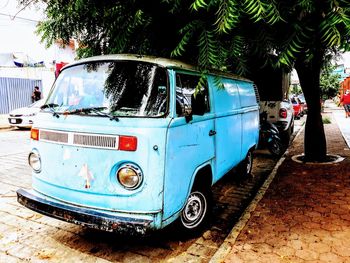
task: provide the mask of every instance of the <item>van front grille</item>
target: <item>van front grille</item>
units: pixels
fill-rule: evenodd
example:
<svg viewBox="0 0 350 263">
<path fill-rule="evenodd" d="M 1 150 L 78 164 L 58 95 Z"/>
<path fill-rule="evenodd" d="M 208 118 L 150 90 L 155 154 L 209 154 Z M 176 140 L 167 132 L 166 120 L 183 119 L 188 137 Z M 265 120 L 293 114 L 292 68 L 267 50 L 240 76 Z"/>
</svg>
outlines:
<svg viewBox="0 0 350 263">
<path fill-rule="evenodd" d="M 105 148 L 116 149 L 117 147 L 117 140 L 116 136 L 110 136 L 92 135 L 78 134 L 74 134 L 73 143 L 73 145 L 87 146 L 94 147 L 100 147 Z"/>
<path fill-rule="evenodd" d="M 60 132 L 48 131 L 44 130 L 40 130 L 40 140 L 46 141 L 50 141 L 54 142 L 63 143 L 67 144 L 68 142 L 68 133 Z"/>
<path fill-rule="evenodd" d="M 119 137 L 118 135 L 106 135 L 81 133 L 69 132 L 54 131 L 44 130 L 40 130 L 39 140 L 42 141 L 68 145 L 77 146 L 97 148 L 110 149 L 118 149 Z"/>
</svg>

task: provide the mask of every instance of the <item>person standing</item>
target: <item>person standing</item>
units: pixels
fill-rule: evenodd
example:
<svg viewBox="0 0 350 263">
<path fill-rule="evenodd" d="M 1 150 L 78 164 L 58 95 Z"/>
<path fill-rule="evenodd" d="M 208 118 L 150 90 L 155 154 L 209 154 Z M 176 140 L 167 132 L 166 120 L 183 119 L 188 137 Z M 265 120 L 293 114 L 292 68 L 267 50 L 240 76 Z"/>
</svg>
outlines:
<svg viewBox="0 0 350 263">
<path fill-rule="evenodd" d="M 38 86 L 35 86 L 34 89 L 32 96 L 32 102 L 33 102 L 37 101 L 41 99 L 41 92 Z"/>
<path fill-rule="evenodd" d="M 350 116 L 350 91 L 348 90 L 346 90 L 344 94 L 341 97 L 340 102 L 343 106 L 345 111 L 346 118 Z"/>
</svg>

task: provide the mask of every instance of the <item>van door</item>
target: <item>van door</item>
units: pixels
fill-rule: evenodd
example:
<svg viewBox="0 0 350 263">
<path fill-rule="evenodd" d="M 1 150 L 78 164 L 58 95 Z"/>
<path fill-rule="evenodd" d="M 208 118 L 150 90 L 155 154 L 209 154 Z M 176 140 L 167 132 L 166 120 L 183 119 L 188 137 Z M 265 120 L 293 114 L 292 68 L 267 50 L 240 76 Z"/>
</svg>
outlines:
<svg viewBox="0 0 350 263">
<path fill-rule="evenodd" d="M 242 122 L 240 98 L 236 80 L 226 79 L 221 79 L 225 89 L 220 89 L 215 86 L 215 81 L 213 77 L 209 77 L 209 82 L 212 87 L 215 110 L 216 116 L 215 120 L 216 134 L 216 165 L 215 181 L 219 179 L 240 162 L 242 158 L 241 154 L 242 132 Z"/>
<path fill-rule="evenodd" d="M 188 194 L 191 189 L 191 183 L 193 176 L 199 168 L 212 163 L 215 155 L 214 146 L 214 115 L 211 111 L 207 85 L 201 88 L 201 94 L 194 95 L 197 86 L 199 82 L 199 76 L 192 75 L 185 73 L 173 73 L 174 82 L 176 86 L 172 93 L 174 97 L 173 101 L 174 117 L 169 126 L 167 140 L 166 161 L 164 189 L 164 212 L 163 219 L 166 220 L 175 213 L 180 211 L 184 205 Z M 193 114 L 191 121 L 186 122 L 185 115 L 192 110 Z"/>
</svg>

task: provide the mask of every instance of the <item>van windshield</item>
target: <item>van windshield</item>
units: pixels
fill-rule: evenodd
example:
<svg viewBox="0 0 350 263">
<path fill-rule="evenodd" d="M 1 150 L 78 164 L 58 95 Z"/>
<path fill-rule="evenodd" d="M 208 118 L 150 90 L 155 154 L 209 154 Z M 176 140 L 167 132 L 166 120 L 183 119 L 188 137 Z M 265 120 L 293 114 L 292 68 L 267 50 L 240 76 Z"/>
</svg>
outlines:
<svg viewBox="0 0 350 263">
<path fill-rule="evenodd" d="M 76 65 L 63 70 L 57 79 L 46 103 L 51 106 L 43 111 L 49 111 L 53 108 L 56 113 L 77 113 L 101 116 L 96 110 L 115 116 L 156 117 L 160 117 L 165 115 L 167 111 L 167 95 L 168 91 L 167 86 L 167 77 L 166 70 L 154 64 L 134 61 L 109 61 L 101 62 L 99 61 Z M 95 109 L 90 111 L 89 108 Z"/>
</svg>

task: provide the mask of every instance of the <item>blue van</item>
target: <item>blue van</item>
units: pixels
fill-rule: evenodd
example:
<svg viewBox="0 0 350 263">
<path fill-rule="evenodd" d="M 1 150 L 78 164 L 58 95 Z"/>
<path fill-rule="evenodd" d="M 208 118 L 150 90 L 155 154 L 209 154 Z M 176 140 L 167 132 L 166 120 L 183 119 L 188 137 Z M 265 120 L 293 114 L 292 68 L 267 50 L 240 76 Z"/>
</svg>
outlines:
<svg viewBox="0 0 350 263">
<path fill-rule="evenodd" d="M 168 59 L 130 55 L 107 55 L 82 60 L 66 66 L 55 81 L 45 104 L 42 108 L 31 131 L 32 150 L 28 158 L 33 171 L 32 189 L 28 191 L 21 189 L 17 191 L 18 202 L 30 209 L 51 217 L 101 230 L 143 234 L 151 230 L 161 229 L 173 222 L 187 232 L 202 230 L 211 212 L 211 186 L 236 166 L 238 172 L 247 175 L 252 171 L 252 153 L 258 144 L 259 130 L 259 111 L 257 91 L 251 81 L 237 76 L 220 72 L 209 73 L 201 80 L 201 72 L 189 65 Z"/>
</svg>

